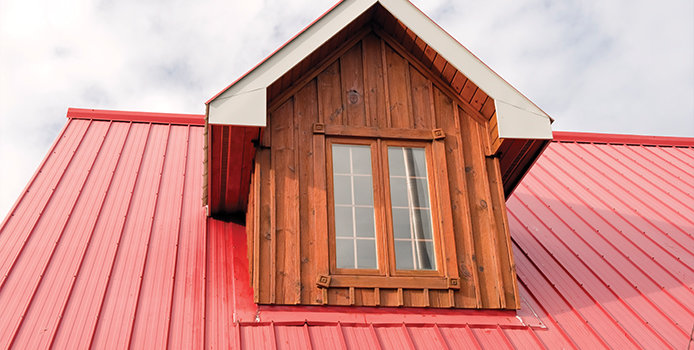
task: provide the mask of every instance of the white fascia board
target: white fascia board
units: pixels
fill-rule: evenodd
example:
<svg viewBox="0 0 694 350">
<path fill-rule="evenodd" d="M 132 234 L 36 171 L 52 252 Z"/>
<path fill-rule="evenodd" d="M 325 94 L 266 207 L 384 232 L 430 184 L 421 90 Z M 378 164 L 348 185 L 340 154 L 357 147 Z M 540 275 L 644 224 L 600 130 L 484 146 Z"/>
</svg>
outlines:
<svg viewBox="0 0 694 350">
<path fill-rule="evenodd" d="M 382 5 L 393 15 L 457 69 L 473 82 L 488 95 L 496 101 L 501 101 L 527 112 L 545 118 L 548 127 L 551 122 L 551 118 L 528 99 L 492 70 L 417 8 L 410 1 L 394 0 L 378 0 Z"/>
<path fill-rule="evenodd" d="M 551 125 L 546 115 L 541 115 L 513 105 L 504 102 L 500 100 L 495 100 L 495 105 L 497 117 L 497 129 L 499 134 L 499 138 L 520 139 L 552 139 L 552 134 Z"/>
<path fill-rule="evenodd" d="M 266 99 L 260 100 L 261 91 L 264 98 L 266 97 L 266 89 L 277 79 L 283 75 L 331 38 L 379 0 L 344 0 L 303 32 L 232 86 L 210 102 L 210 109 L 208 122 L 212 124 L 266 126 Z"/>
</svg>

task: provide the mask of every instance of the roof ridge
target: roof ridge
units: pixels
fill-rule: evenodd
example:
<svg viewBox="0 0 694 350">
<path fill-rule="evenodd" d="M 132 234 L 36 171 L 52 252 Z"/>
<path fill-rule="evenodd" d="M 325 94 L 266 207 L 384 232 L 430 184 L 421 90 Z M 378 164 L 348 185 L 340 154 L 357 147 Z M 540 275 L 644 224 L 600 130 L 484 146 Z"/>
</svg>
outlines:
<svg viewBox="0 0 694 350">
<path fill-rule="evenodd" d="M 90 109 L 74 108 L 68 108 L 67 115 L 67 119 L 81 119 L 98 120 L 121 121 L 155 123 L 172 124 L 195 125 L 204 125 L 204 120 L 205 116 L 202 114 L 189 114 L 167 113 L 129 111 L 110 110 Z"/>
<path fill-rule="evenodd" d="M 694 147 L 694 137 L 664 136 L 621 134 L 599 133 L 581 132 L 553 131 L 553 141 L 558 142 L 579 142 L 592 143 L 615 144 L 622 144 L 648 146 L 660 146 L 683 147 Z"/>
</svg>

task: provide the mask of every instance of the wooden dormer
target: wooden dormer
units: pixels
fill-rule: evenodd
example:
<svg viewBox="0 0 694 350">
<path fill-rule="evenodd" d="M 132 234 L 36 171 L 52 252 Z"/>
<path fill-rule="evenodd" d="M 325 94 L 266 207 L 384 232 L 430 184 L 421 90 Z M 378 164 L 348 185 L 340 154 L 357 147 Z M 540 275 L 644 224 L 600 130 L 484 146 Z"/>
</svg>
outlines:
<svg viewBox="0 0 694 350">
<path fill-rule="evenodd" d="M 208 103 L 207 202 L 211 216 L 245 210 L 251 280 L 257 304 L 345 305 L 516 309 L 519 302 L 504 199 L 551 139 L 550 118 L 477 60 L 451 55 L 456 52 L 443 31 L 431 34 L 431 22 L 407 1 L 343 1 L 272 56 Z"/>
</svg>

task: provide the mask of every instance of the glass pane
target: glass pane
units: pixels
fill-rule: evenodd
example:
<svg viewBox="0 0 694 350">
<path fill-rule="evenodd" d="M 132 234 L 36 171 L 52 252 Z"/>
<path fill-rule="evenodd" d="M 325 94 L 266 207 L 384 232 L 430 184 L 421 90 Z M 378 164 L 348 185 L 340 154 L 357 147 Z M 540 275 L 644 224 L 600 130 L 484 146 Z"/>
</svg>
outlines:
<svg viewBox="0 0 694 350">
<path fill-rule="evenodd" d="M 392 211 L 393 219 L 393 229 L 395 238 L 400 238 L 411 239 L 412 234 L 411 233 L 409 211 L 409 209 L 395 209 L 395 207 Z"/>
<path fill-rule="evenodd" d="M 393 178 L 391 175 L 390 181 L 391 201 L 391 205 L 394 207 L 409 207 L 406 179 L 404 178 Z"/>
<path fill-rule="evenodd" d="M 366 205 L 373 206 L 373 189 L 372 180 L 371 176 L 353 176 L 354 186 L 354 191 L 355 203 L 353 204 L 360 205 Z"/>
<path fill-rule="evenodd" d="M 419 269 L 424 270 L 435 270 L 436 268 L 434 247 L 433 242 L 429 241 L 430 242 L 419 242 L 417 246 L 418 253 L 419 257 Z"/>
<path fill-rule="evenodd" d="M 366 208 L 359 207 L 355 208 L 356 214 L 356 228 L 357 226 L 356 235 L 358 237 L 375 237 L 374 209 L 370 208 Z"/>
<path fill-rule="evenodd" d="M 389 160 L 391 200 L 391 208 L 393 224 L 393 235 L 395 244 L 396 268 L 403 270 L 436 270 L 435 255 L 433 247 L 433 233 L 427 172 L 425 148 L 399 147 L 388 147 Z"/>
<path fill-rule="evenodd" d="M 413 270 L 414 266 L 412 250 L 412 243 L 408 240 L 404 241 L 400 241 L 396 240 L 394 243 L 396 256 L 396 268 L 399 270 Z"/>
<path fill-rule="evenodd" d="M 352 174 L 362 174 L 371 175 L 371 167 L 370 146 L 350 146 L 352 153 Z"/>
<path fill-rule="evenodd" d="M 399 147 L 388 147 L 388 156 L 389 168 L 390 176 L 405 176 L 405 168 L 404 161 L 403 148 Z"/>
<path fill-rule="evenodd" d="M 352 207 L 339 207 L 335 206 L 335 228 L 336 236 L 341 237 L 353 237 L 353 218 Z"/>
<path fill-rule="evenodd" d="M 357 267 L 361 269 L 376 269 L 377 267 L 375 240 L 371 239 L 358 239 L 357 242 L 357 258 L 358 263 Z"/>
<path fill-rule="evenodd" d="M 421 239 L 432 239 L 432 231 L 431 214 L 429 209 L 414 209 L 415 220 L 414 221 L 418 223 L 417 232 L 418 234 L 416 238 Z"/>
<path fill-rule="evenodd" d="M 415 187 L 416 191 L 414 191 L 414 195 L 412 199 L 414 207 L 418 207 L 429 208 L 429 196 L 427 178 L 421 179 L 414 179 L 410 185 Z"/>
<path fill-rule="evenodd" d="M 334 175 L 334 190 L 335 204 L 352 204 L 352 199 L 351 188 L 352 188 L 350 176 L 340 175 Z"/>
<path fill-rule="evenodd" d="M 332 144 L 333 172 L 336 173 L 343 174 L 350 173 L 350 165 L 349 146 L 346 145 Z"/>
<path fill-rule="evenodd" d="M 410 176 L 425 177 L 427 176 L 425 152 L 424 148 L 406 148 L 406 153 L 405 157 L 408 162 L 412 162 L 413 167 L 411 168 L 411 172 Z"/>
<path fill-rule="evenodd" d="M 336 238 L 336 266 L 339 268 L 355 268 L 354 253 L 354 243 L 353 239 L 348 239 Z"/>
</svg>

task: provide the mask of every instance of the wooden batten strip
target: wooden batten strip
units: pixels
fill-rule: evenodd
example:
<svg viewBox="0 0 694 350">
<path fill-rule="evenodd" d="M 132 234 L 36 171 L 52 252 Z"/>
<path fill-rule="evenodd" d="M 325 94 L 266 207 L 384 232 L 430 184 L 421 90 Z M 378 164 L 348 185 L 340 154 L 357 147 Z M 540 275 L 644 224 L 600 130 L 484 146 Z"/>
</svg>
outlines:
<svg viewBox="0 0 694 350">
<path fill-rule="evenodd" d="M 338 125 L 324 125 L 324 134 L 328 136 L 353 137 L 368 138 L 396 139 L 407 140 L 431 140 L 444 138 L 446 134 L 439 134 L 440 129 L 416 130 L 404 128 L 387 128 L 365 127 Z"/>
</svg>

